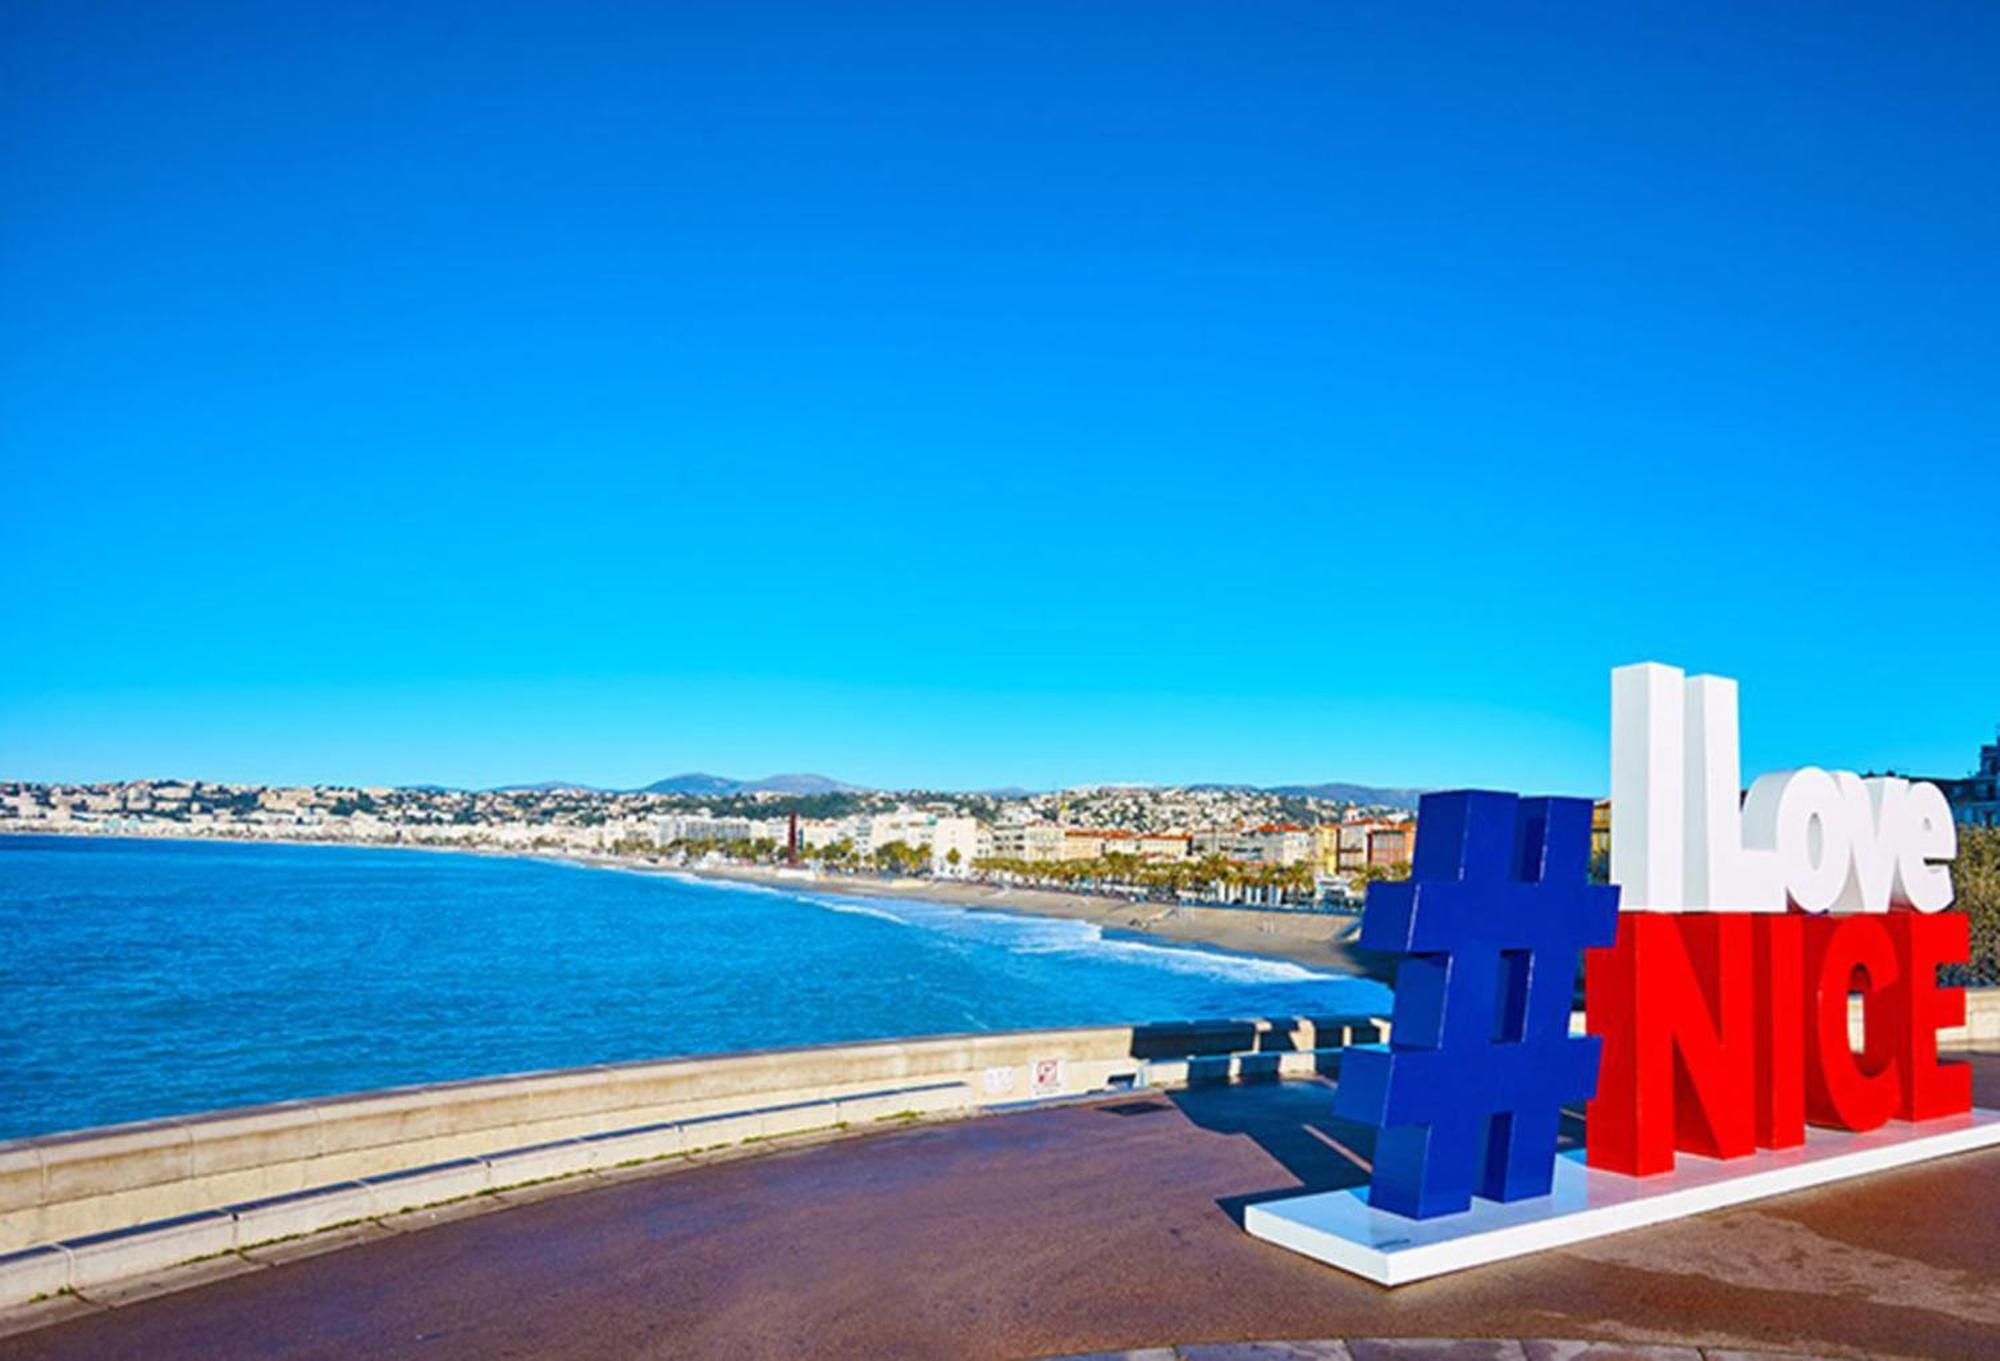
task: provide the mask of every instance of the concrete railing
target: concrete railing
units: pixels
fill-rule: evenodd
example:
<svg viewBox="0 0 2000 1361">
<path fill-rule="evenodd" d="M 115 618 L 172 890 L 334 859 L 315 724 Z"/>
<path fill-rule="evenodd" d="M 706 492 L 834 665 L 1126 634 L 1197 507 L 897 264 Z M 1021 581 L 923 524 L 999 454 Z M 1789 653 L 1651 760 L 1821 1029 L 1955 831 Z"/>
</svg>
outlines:
<svg viewBox="0 0 2000 1361">
<path fill-rule="evenodd" d="M 66 1290 L 81 1290 L 186 1261 L 514 1186 L 818 1130 L 968 1114 L 986 1108 L 1116 1090 L 1328 1072 L 1342 1047 L 1387 1036 L 1382 1018 L 1329 1017 L 1031 1031 L 822 1046 L 623 1064 L 402 1088 L 321 1100 L 299 1101 L 0 1143 L 0 1307 Z M 1943 1046 L 2000 1043 L 2000 988 L 1967 991 L 1967 1025 L 1940 1033 Z"/>
<path fill-rule="evenodd" d="M 1376 1038 L 1376 1024 L 1366 1017 L 1085 1028 L 914 1039 L 623 1064 L 395 1089 L 323 1100 L 299 1101 L 0 1143 L 0 1305 L 93 1286 L 177 1263 L 507 1187 L 815 1130 L 969 1113 L 981 1108 L 1113 1090 L 1253 1075 L 1308 1075 L 1349 1042 Z"/>
</svg>

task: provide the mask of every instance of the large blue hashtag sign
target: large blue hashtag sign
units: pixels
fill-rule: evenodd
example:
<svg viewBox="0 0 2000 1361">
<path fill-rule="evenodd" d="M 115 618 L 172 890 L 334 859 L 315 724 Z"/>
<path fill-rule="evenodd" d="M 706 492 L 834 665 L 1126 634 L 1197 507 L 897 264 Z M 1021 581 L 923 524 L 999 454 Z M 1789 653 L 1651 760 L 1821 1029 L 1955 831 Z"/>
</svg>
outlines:
<svg viewBox="0 0 2000 1361">
<path fill-rule="evenodd" d="M 1581 949 L 1613 943 L 1619 890 L 1588 883 L 1591 803 L 1582 799 L 1522 799 L 1507 793 L 1464 791 L 1423 796 L 1411 880 L 1370 885 L 1359 940 L 1365 948 L 1404 953 L 1398 967 L 1391 1044 L 1353 1049 L 1345 1056 L 1335 1100 L 1338 1116 L 1378 1126 L 1370 1206 L 1418 1218 L 1466 1211 L 1474 1194 L 1509 1201 L 1547 1194 L 1551 1187 L 1562 1106 L 1594 1095 L 1601 1041 L 1568 1034 Z"/>
</svg>

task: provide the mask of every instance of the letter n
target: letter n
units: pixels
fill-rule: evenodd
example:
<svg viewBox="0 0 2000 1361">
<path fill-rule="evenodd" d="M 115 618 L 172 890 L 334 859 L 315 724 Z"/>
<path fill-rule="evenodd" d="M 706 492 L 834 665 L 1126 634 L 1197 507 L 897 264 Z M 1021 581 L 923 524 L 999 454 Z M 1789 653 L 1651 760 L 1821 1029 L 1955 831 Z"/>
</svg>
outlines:
<svg viewBox="0 0 2000 1361">
<path fill-rule="evenodd" d="M 1586 974 L 1587 1031 L 1604 1039 L 1598 1094 L 1587 1106 L 1587 1160 L 1591 1166 L 1634 1176 L 1671 1171 L 1677 1150 L 1718 1158 L 1745 1156 L 1756 1148 L 1757 995 L 1752 916 L 1740 913 L 1656 913 L 1622 913 L 1614 946 L 1591 951 Z"/>
</svg>

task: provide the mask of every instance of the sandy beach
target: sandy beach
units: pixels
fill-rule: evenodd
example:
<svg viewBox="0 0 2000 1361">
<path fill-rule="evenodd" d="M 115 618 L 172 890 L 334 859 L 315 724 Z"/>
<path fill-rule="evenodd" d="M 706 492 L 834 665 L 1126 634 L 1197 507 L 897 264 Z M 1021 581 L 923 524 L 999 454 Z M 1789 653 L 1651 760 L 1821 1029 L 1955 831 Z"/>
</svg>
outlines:
<svg viewBox="0 0 2000 1361">
<path fill-rule="evenodd" d="M 1165 941 L 1283 959 L 1322 971 L 1382 977 L 1363 952 L 1342 941 L 1357 919 L 1349 915 L 1181 905 L 995 884 L 937 879 L 895 879 L 790 871 L 758 866 L 717 865 L 680 868 L 676 872 L 716 879 L 873 897 L 902 897 L 983 910 L 1090 921 L 1108 930 L 1127 931 Z M 632 861 L 605 859 L 630 868 Z"/>
</svg>

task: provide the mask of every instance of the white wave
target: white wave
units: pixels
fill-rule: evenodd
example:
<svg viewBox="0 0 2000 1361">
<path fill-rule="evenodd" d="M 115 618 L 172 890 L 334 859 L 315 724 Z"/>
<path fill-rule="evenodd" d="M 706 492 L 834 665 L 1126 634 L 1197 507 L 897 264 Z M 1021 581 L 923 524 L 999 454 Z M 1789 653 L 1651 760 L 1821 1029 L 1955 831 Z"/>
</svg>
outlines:
<svg viewBox="0 0 2000 1361">
<path fill-rule="evenodd" d="M 865 916 L 906 926 L 914 924 L 891 912 L 856 902 L 823 898 L 802 894 L 794 895 L 798 901 L 833 912 L 849 915 Z"/>
<path fill-rule="evenodd" d="M 1183 975 L 1257 984 L 1300 984 L 1342 979 L 1350 975 L 1316 970 L 1291 961 L 1228 953 L 1196 946 L 1165 944 L 1121 936 L 1107 937 L 1099 924 L 1075 919 L 1022 915 L 915 900 L 805 893 L 794 895 L 800 901 L 828 910 L 868 916 L 1005 948 L 1015 953 L 1090 956 L 1113 959 Z"/>
<path fill-rule="evenodd" d="M 1097 944 L 1101 952 L 1125 955 L 1173 972 L 1216 977 L 1237 981 L 1264 983 L 1309 983 L 1344 978 L 1348 975 L 1320 971 L 1289 961 L 1223 953 L 1192 947 L 1158 945 L 1143 941 L 1106 938 Z"/>
<path fill-rule="evenodd" d="M 712 878 L 675 870 L 631 870 L 680 884 L 725 893 L 744 893 L 784 899 L 836 913 L 865 917 L 1001 947 L 1014 953 L 1089 956 L 1112 959 L 1180 975 L 1254 984 L 1301 984 L 1352 979 L 1352 975 L 1318 970 L 1290 961 L 1238 954 L 1197 946 L 1159 943 L 1136 937 L 1107 936 L 1099 924 L 1075 919 L 1029 915 L 910 899 L 813 891 L 809 888 Z"/>
<path fill-rule="evenodd" d="M 632 875 L 647 879 L 668 881 L 677 885 L 726 893 L 739 893 L 796 899 L 801 894 L 788 888 L 743 880 L 715 878 L 679 868 L 595 863 L 578 861 L 565 861 L 581 868 L 599 869 Z"/>
</svg>

